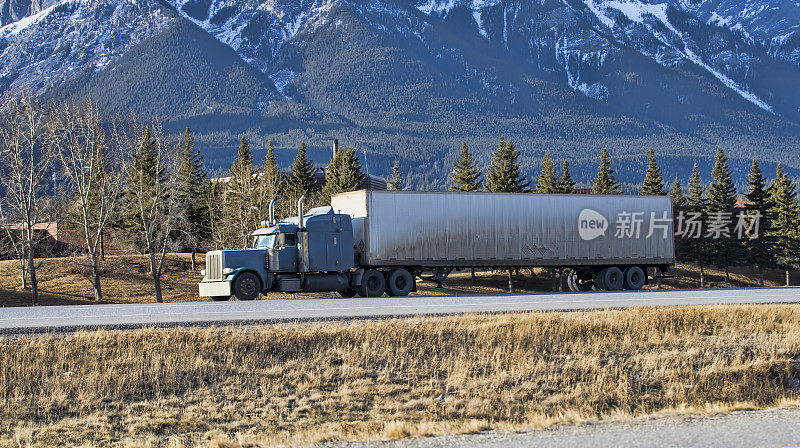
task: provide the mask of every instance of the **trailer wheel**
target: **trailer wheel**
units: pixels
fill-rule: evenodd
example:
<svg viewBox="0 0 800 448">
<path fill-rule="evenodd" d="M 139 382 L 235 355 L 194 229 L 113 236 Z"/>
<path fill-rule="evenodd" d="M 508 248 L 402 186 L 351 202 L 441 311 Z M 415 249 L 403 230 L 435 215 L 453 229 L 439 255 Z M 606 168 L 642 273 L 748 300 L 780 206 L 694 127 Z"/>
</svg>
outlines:
<svg viewBox="0 0 800 448">
<path fill-rule="evenodd" d="M 627 289 L 633 290 L 637 290 L 641 289 L 644 285 L 646 280 L 646 276 L 644 272 L 640 267 L 636 266 L 632 266 L 625 269 L 624 274 L 624 282 Z"/>
<path fill-rule="evenodd" d="M 384 293 L 386 282 L 382 273 L 373 269 L 371 269 L 364 272 L 361 285 L 358 288 L 358 294 L 362 297 L 380 297 Z"/>
<path fill-rule="evenodd" d="M 256 299 L 260 292 L 260 281 L 256 274 L 249 272 L 242 272 L 236 276 L 233 285 L 234 294 L 238 300 L 248 301 Z"/>
<path fill-rule="evenodd" d="M 394 296 L 407 296 L 412 290 L 414 281 L 410 273 L 404 269 L 396 269 L 391 271 L 386 278 L 387 282 L 386 289 L 387 294 Z"/>
<path fill-rule="evenodd" d="M 622 271 L 618 268 L 613 266 L 602 269 L 598 275 L 597 282 L 600 288 L 601 289 L 607 291 L 614 291 L 619 290 L 623 287 L 624 281 L 624 277 Z"/>
<path fill-rule="evenodd" d="M 230 298 L 230 296 L 214 296 L 210 297 L 213 301 L 228 301 Z"/>
</svg>

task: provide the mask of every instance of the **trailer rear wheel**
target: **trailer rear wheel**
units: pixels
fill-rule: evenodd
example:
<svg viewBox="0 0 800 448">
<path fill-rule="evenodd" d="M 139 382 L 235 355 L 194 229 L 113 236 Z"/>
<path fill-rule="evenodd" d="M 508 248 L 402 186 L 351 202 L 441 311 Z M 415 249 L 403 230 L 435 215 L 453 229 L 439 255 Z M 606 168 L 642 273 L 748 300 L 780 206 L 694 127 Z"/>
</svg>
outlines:
<svg viewBox="0 0 800 448">
<path fill-rule="evenodd" d="M 358 288 L 358 294 L 362 297 L 380 297 L 384 293 L 386 281 L 382 273 L 376 270 L 371 269 L 364 272 L 361 285 Z"/>
<path fill-rule="evenodd" d="M 614 291 L 619 290 L 623 287 L 624 281 L 624 277 L 622 272 L 619 268 L 611 266 L 613 267 L 608 267 L 601 270 L 597 277 L 598 284 L 602 290 L 609 291 Z"/>
<path fill-rule="evenodd" d="M 390 271 L 386 278 L 387 283 L 386 288 L 387 295 L 395 296 L 407 296 L 413 288 L 414 281 L 410 273 L 404 269 L 397 269 Z"/>
<path fill-rule="evenodd" d="M 637 290 L 641 289 L 644 285 L 646 280 L 646 276 L 644 272 L 640 267 L 636 266 L 632 266 L 625 269 L 624 274 L 624 282 L 627 289 L 633 290 Z"/>
</svg>

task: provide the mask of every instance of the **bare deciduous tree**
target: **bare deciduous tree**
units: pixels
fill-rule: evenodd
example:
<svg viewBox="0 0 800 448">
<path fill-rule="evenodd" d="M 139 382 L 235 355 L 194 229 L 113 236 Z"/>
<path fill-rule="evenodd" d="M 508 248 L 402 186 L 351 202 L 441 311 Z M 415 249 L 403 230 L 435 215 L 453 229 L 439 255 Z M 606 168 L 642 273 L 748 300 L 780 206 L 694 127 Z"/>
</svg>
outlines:
<svg viewBox="0 0 800 448">
<path fill-rule="evenodd" d="M 38 283 L 34 261 L 37 233 L 34 227 L 40 217 L 40 207 L 38 202 L 50 174 L 51 160 L 50 148 L 46 141 L 45 130 L 48 114 L 46 109 L 36 97 L 27 91 L 23 91 L 13 94 L 8 94 L 0 106 L 0 191 L 0 219 L 12 240 L 20 266 L 22 287 L 26 288 L 29 277 L 33 305 L 38 305 Z M 15 238 L 11 236 L 12 228 L 18 229 L 19 237 Z"/>
<path fill-rule="evenodd" d="M 67 214 L 71 225 L 80 230 L 91 273 L 87 277 L 94 289 L 95 301 L 103 301 L 101 282 L 100 255 L 104 233 L 118 204 L 121 186 L 121 158 L 119 140 L 115 132 L 108 133 L 104 128 L 101 115 L 96 104 L 90 101 L 78 103 L 71 99 L 61 104 L 50 121 L 49 137 L 56 151 L 63 180 L 61 187 L 69 205 Z"/>
<path fill-rule="evenodd" d="M 128 225 L 137 235 L 137 243 L 149 257 L 149 266 L 154 285 L 157 303 L 163 302 L 161 284 L 167 254 L 174 252 L 178 244 L 180 229 L 185 227 L 185 217 L 174 193 L 177 186 L 175 173 L 177 169 L 176 144 L 167 142 L 157 121 L 148 126 L 137 125 L 134 118 L 134 123 L 126 133 L 125 148 L 134 156 L 124 162 L 124 170 L 127 180 L 127 190 L 125 196 L 125 204 L 129 221 Z"/>
</svg>

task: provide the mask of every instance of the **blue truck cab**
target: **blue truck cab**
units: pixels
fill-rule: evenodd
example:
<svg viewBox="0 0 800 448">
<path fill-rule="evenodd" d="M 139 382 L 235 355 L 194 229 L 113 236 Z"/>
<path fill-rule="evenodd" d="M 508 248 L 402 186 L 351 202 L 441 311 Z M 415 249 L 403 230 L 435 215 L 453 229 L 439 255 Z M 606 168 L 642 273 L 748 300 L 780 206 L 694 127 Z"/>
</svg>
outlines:
<svg viewBox="0 0 800 448">
<path fill-rule="evenodd" d="M 301 214 L 278 222 L 274 220 L 274 204 L 270 205 L 270 220 L 253 232 L 253 247 L 241 250 L 217 250 L 206 253 L 206 268 L 199 286 L 199 295 L 217 300 L 228 300 L 232 295 L 241 300 L 252 300 L 269 291 L 292 292 L 311 292 L 332 291 L 347 295 L 352 295 L 360 277 L 357 272 L 350 272 L 355 265 L 353 232 L 350 215 L 334 213 L 332 207 L 320 207 L 312 209 L 305 215 Z M 302 213 L 302 198 L 298 206 Z"/>
</svg>

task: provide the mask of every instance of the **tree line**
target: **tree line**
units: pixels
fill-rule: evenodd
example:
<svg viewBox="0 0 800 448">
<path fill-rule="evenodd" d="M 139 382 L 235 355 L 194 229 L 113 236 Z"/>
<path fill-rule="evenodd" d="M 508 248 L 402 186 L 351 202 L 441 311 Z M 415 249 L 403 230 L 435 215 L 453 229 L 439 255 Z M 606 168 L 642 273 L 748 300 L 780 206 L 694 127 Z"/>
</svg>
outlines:
<svg viewBox="0 0 800 448">
<path fill-rule="evenodd" d="M 136 117 L 103 116 L 95 102 L 70 100 L 45 104 L 34 95 L 24 91 L 6 96 L 0 108 L 0 221 L 20 267 L 22 288 L 30 287 L 33 304 L 38 304 L 35 223 L 63 219 L 82 239 L 81 255 L 96 301 L 103 301 L 102 278 L 105 234 L 113 228 L 123 236 L 127 245 L 146 256 L 157 302 L 162 302 L 161 285 L 168 253 L 191 251 L 192 269 L 196 269 L 195 254 L 209 249 L 248 247 L 252 230 L 268 219 L 268 203 L 275 199 L 278 216 L 294 215 L 296 201 L 303 195 L 309 207 L 328 204 L 333 194 L 360 189 L 366 176 L 353 147 L 338 151 L 323 168 L 310 159 L 304 142 L 298 146 L 289 170 L 281 171 L 277 149 L 268 141 L 266 156 L 259 164 L 254 160 L 247 137 L 241 136 L 237 155 L 226 178 L 210 178 L 190 128 L 178 136 L 165 133 L 156 119 L 146 121 Z M 770 185 L 754 159 L 747 183 L 745 214 L 750 227 L 758 220 L 758 237 L 734 238 L 733 223 L 728 223 L 723 238 L 680 238 L 677 259 L 698 264 L 701 270 L 701 284 L 705 266 L 728 268 L 735 265 L 754 265 L 761 271 L 778 266 L 786 271 L 787 285 L 789 270 L 797 268 L 800 255 L 797 226 L 800 216 L 796 187 L 780 166 Z M 520 167 L 520 151 L 502 135 L 487 167 L 480 168 L 465 141 L 448 177 L 450 191 L 521 192 L 574 194 L 576 183 L 571 176 L 569 160 L 562 160 L 560 172 L 550 153 L 544 153 L 538 178 L 529 180 Z M 686 193 L 677 177 L 668 193 L 652 149 L 648 150 L 649 163 L 641 188 L 641 195 L 672 195 L 675 208 L 707 217 L 733 211 L 738 196 L 724 150 L 718 148 L 710 183 L 704 183 L 695 164 Z M 591 183 L 593 194 L 622 194 L 609 152 L 604 148 L 600 151 L 598 171 Z M 396 159 L 387 185 L 391 189 L 403 189 L 406 177 Z M 324 167 L 325 180 L 317 176 Z"/>
<path fill-rule="evenodd" d="M 778 163 L 775 176 L 769 184 L 757 161 L 753 158 L 748 178 L 743 207 L 737 208 L 738 195 L 726 154 L 718 146 L 710 182 L 704 182 L 695 163 L 688 179 L 688 193 L 684 193 L 683 185 L 677 176 L 668 192 L 652 147 L 648 152 L 648 166 L 640 190 L 641 195 L 671 195 L 677 217 L 676 224 L 684 226 L 686 217 L 696 217 L 699 222 L 713 223 L 714 227 L 711 233 L 701 227 L 696 234 L 678 233 L 676 241 L 676 258 L 680 261 L 695 263 L 699 266 L 701 287 L 705 285 L 705 267 L 712 266 L 725 269 L 726 280 L 730 281 L 730 267 L 744 265 L 757 267 L 762 286 L 766 269 L 779 268 L 785 271 L 785 285 L 789 285 L 789 273 L 800 265 L 800 210 L 796 186 Z M 568 161 L 564 159 L 559 177 L 550 153 L 545 153 L 541 161 L 541 172 L 534 185 L 520 172 L 519 155 L 512 142 L 502 136 L 484 175 L 473 157 L 466 142 L 462 143 L 462 148 L 450 174 L 450 191 L 526 192 L 571 194 L 575 192 L 575 182 L 571 176 Z M 593 194 L 622 195 L 621 183 L 616 180 L 611 158 L 607 149 L 603 148 L 600 153 L 598 172 L 591 182 Z"/>
<path fill-rule="evenodd" d="M 276 211 L 284 216 L 297 213 L 293 206 L 301 196 L 306 196 L 309 206 L 328 204 L 331 195 L 360 188 L 366 178 L 354 149 L 348 148 L 338 152 L 325 168 L 327 182 L 318 181 L 319 167 L 308 157 L 305 143 L 300 143 L 288 174 L 279 169 L 277 152 L 270 141 L 264 162 L 255 164 L 246 136 L 241 138 L 238 152 L 227 179 L 210 178 L 189 127 L 180 135 L 165 134 L 157 120 L 144 121 L 137 117 L 104 117 L 95 102 L 70 100 L 46 104 L 33 94 L 23 91 L 5 97 L 0 108 L 0 220 L 6 240 L 19 264 L 22 288 L 30 288 L 33 305 L 38 305 L 37 248 L 41 238 L 35 227 L 39 222 L 64 221 L 82 239 L 78 257 L 98 302 L 103 300 L 102 280 L 105 236 L 113 229 L 123 236 L 126 245 L 146 256 L 157 302 L 162 302 L 161 283 L 169 253 L 191 251 L 192 269 L 196 269 L 195 254 L 206 249 L 248 247 L 250 232 L 268 217 L 268 203 L 276 199 Z M 395 174 L 388 184 L 393 188 L 401 188 L 403 175 L 395 163 Z"/>
</svg>

